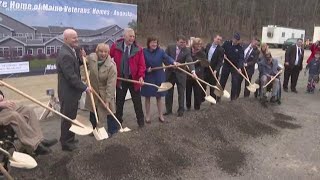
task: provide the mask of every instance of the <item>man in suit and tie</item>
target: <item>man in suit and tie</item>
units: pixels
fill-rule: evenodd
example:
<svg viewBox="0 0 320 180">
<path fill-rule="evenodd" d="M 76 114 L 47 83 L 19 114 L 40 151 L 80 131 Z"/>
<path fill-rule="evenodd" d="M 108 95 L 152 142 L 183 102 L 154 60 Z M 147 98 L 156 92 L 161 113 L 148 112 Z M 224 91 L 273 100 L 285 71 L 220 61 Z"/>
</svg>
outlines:
<svg viewBox="0 0 320 180">
<path fill-rule="evenodd" d="M 221 46 L 222 36 L 221 36 L 218 34 L 217 34 L 212 38 L 213 40 L 213 42 L 207 44 L 205 49 L 206 55 L 214 74 L 215 74 L 218 79 L 219 77 L 219 72 L 223 62 L 224 56 L 224 50 Z M 217 83 L 211 72 L 209 68 L 208 67 L 204 69 L 205 81 L 213 85 L 217 85 L 215 84 Z M 214 97 L 216 97 L 214 93 L 214 89 L 212 88 L 210 88 L 210 95 Z"/>
<path fill-rule="evenodd" d="M 295 45 L 290 46 L 286 51 L 285 56 L 285 65 L 284 63 L 285 68 L 284 77 L 283 88 L 285 92 L 288 92 L 288 84 L 290 76 L 291 78 L 291 91 L 295 93 L 298 93 L 297 89 L 296 91 L 296 86 L 300 71 L 301 71 L 303 67 L 302 62 L 303 64 L 304 52 L 304 51 L 302 47 L 303 41 L 302 39 L 298 39 Z"/>
<path fill-rule="evenodd" d="M 251 42 L 248 46 L 243 48 L 244 50 L 244 66 L 242 72 L 245 75 L 244 67 L 248 75 L 249 80 L 251 81 L 253 75 L 255 70 L 255 65 L 258 61 L 260 52 L 258 48 L 258 45 L 260 41 L 258 38 L 254 37 L 255 38 L 252 38 Z M 246 80 L 245 82 L 244 93 L 244 97 L 249 97 L 250 95 L 250 91 L 245 87 L 249 85 L 249 84 Z M 239 83 L 240 87 L 238 92 L 238 96 L 240 95 L 242 80 L 243 82 L 243 77 L 241 76 L 239 76 Z"/>
<path fill-rule="evenodd" d="M 71 119 L 75 119 L 77 115 L 78 102 L 83 92 L 85 91 L 89 93 L 91 92 L 91 88 L 86 86 L 81 80 L 80 73 L 80 63 L 76 55 L 75 48 L 78 47 L 78 39 L 77 32 L 72 29 L 66 29 L 63 33 L 64 43 L 59 52 L 58 57 L 56 62 L 58 75 L 58 95 L 61 106 L 60 112 Z M 62 146 L 62 150 L 67 151 L 72 151 L 76 148 L 75 144 L 78 140 L 75 140 L 75 134 L 69 130 L 71 123 L 63 118 L 62 117 L 61 126 L 61 134 L 60 141 Z"/>
<path fill-rule="evenodd" d="M 186 84 L 186 74 L 182 72 L 177 69 L 167 69 L 166 72 L 166 80 L 174 85 L 177 84 L 178 94 L 178 101 L 179 105 L 178 112 L 178 117 L 182 117 L 184 112 L 184 95 Z M 192 59 L 190 49 L 186 48 L 186 44 L 187 40 L 185 36 L 181 35 L 179 35 L 176 40 L 176 44 L 170 45 L 167 47 L 166 52 L 169 56 L 176 60 L 175 61 L 175 62 L 182 63 L 190 62 L 194 61 Z M 163 115 L 167 115 L 172 114 L 173 94 L 174 88 L 171 88 L 168 92 L 165 98 L 166 109 L 166 113 Z M 197 77 L 195 72 L 195 68 L 194 65 L 189 65 L 189 69 L 190 69 L 194 77 Z"/>
</svg>

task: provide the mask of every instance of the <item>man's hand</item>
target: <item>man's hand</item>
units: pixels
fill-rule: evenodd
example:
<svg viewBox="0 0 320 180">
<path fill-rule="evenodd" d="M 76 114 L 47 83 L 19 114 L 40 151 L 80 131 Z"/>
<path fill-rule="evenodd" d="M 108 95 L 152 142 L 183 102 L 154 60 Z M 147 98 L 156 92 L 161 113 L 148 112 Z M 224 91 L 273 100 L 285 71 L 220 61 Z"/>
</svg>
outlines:
<svg viewBox="0 0 320 180">
<path fill-rule="evenodd" d="M 213 74 L 216 78 L 217 76 L 217 71 L 215 70 L 214 69 Z"/>
<path fill-rule="evenodd" d="M 0 102 L 3 101 L 4 98 L 3 95 L 0 94 Z"/>
<path fill-rule="evenodd" d="M 193 78 L 196 79 L 199 77 L 197 75 L 194 70 L 192 73 Z"/>
<path fill-rule="evenodd" d="M 84 91 L 87 93 L 91 93 L 92 92 L 92 88 L 88 86 L 86 90 Z"/>
<path fill-rule="evenodd" d="M 243 73 L 242 72 L 241 68 L 239 68 L 238 71 L 239 74 Z"/>
<path fill-rule="evenodd" d="M 105 107 L 106 109 L 110 109 L 110 105 L 109 102 L 105 102 Z"/>
<path fill-rule="evenodd" d="M 227 57 L 224 53 L 224 59 L 227 59 Z"/>
<path fill-rule="evenodd" d="M 140 84 L 143 85 L 144 83 L 143 77 L 140 77 L 139 80 Z"/>
<path fill-rule="evenodd" d="M 82 57 L 86 57 L 86 53 L 84 49 L 82 48 L 81 47 L 80 54 Z"/>
<path fill-rule="evenodd" d="M 289 62 L 285 62 L 284 66 L 285 64 L 285 66 L 289 66 Z"/>
<path fill-rule="evenodd" d="M 148 73 L 152 72 L 152 70 L 150 66 L 147 70 Z"/>
<path fill-rule="evenodd" d="M 247 67 L 249 65 L 246 63 L 244 63 L 244 67 Z"/>
<path fill-rule="evenodd" d="M 14 110 L 16 106 L 16 104 L 14 102 L 10 101 L 1 101 L 0 103 L 0 107 L 7 108 L 11 110 Z"/>
</svg>

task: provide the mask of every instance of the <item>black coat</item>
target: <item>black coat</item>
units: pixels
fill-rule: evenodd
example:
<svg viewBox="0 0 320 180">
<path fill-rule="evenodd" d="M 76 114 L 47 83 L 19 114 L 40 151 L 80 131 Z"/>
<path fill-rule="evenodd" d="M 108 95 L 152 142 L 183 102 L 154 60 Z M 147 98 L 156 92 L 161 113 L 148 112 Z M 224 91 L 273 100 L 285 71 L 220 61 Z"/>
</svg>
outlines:
<svg viewBox="0 0 320 180">
<path fill-rule="evenodd" d="M 296 45 L 294 45 L 290 46 L 286 51 L 285 56 L 285 62 L 288 62 L 289 64 L 289 68 L 293 68 L 295 65 L 296 58 L 296 54 L 297 50 Z M 301 54 L 299 58 L 298 65 L 300 70 L 302 70 L 303 66 L 302 64 L 303 64 L 304 51 L 303 48 L 299 48 L 301 49 Z"/>
<path fill-rule="evenodd" d="M 206 60 L 206 55 L 204 50 L 202 48 L 201 50 L 194 54 L 191 53 L 191 58 L 192 56 L 193 61 L 202 60 Z M 202 64 L 199 63 L 195 64 L 195 71 L 198 77 L 202 79 L 203 79 L 204 75 L 204 68 L 200 65 Z M 188 78 L 191 78 L 189 75 Z M 191 48 L 190 51 L 192 52 Z"/>
<path fill-rule="evenodd" d="M 87 86 L 81 81 L 80 70 L 79 60 L 78 59 L 70 47 L 64 44 L 61 48 L 59 52 L 58 57 L 56 62 L 57 66 L 58 78 L 58 96 L 60 101 L 71 102 L 69 103 L 78 101 L 81 97 L 82 93 L 86 90 Z"/>
<path fill-rule="evenodd" d="M 1 94 L 4 98 L 4 95 L 2 91 L 0 89 L 0 96 Z M 0 107 L 0 111 L 2 111 L 3 108 Z"/>
<path fill-rule="evenodd" d="M 218 73 L 223 63 L 224 57 L 224 49 L 219 45 L 217 45 L 216 49 L 213 55 L 212 56 L 210 63 L 210 65 L 212 69 L 217 71 Z M 210 49 L 212 45 L 210 42 L 208 45 L 207 43 L 205 50 L 207 60 L 208 58 L 208 54 Z"/>
<path fill-rule="evenodd" d="M 258 62 L 260 53 L 259 49 L 256 47 L 257 48 L 253 48 L 248 58 L 243 60 L 245 61 L 243 62 L 247 63 L 247 65 L 246 69 L 248 73 L 249 74 L 253 74 L 255 69 L 254 68 L 256 63 Z M 246 46 L 244 47 L 246 48 L 243 48 L 244 53 L 246 49 L 249 45 L 248 45 Z M 244 54 L 244 59 L 246 55 L 247 54 Z"/>
</svg>

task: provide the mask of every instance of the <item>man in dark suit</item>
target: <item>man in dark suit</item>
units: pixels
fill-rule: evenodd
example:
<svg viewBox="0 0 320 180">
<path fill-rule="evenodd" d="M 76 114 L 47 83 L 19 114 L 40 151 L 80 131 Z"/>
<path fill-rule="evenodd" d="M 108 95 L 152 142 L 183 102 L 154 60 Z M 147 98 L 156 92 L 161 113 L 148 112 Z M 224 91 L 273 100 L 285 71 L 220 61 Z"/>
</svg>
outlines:
<svg viewBox="0 0 320 180">
<path fill-rule="evenodd" d="M 210 65 L 215 74 L 219 79 L 219 72 L 223 62 L 224 54 L 224 50 L 221 46 L 222 37 L 220 35 L 216 34 L 217 35 L 213 36 L 213 42 L 207 44 L 205 50 L 207 59 L 210 63 Z M 211 72 L 209 68 L 208 67 L 204 69 L 205 81 L 213 85 L 216 85 L 216 81 Z M 210 88 L 210 95 L 216 98 L 215 94 L 214 93 L 214 89 L 212 88 Z"/>
<path fill-rule="evenodd" d="M 241 72 L 241 68 L 243 68 L 244 62 L 244 54 L 243 49 L 240 44 L 240 35 L 237 33 L 235 33 L 232 40 L 226 41 L 224 43 L 222 47 L 223 47 L 225 51 L 225 55 L 237 68 L 237 70 L 233 68 L 229 62 L 225 60 L 223 64 L 220 81 L 222 88 L 225 88 L 230 72 L 232 77 L 231 84 L 231 100 L 235 100 L 238 98 L 239 84 L 239 73 Z"/>
<path fill-rule="evenodd" d="M 57 64 L 58 80 L 58 95 L 61 106 L 61 113 L 74 120 L 77 116 L 78 102 L 81 96 L 84 91 L 91 92 L 91 88 L 87 87 L 81 80 L 80 73 L 80 63 L 76 55 L 75 48 L 78 47 L 78 37 L 76 31 L 70 29 L 66 29 L 63 34 L 64 39 L 64 43 L 59 52 L 56 64 Z M 75 142 L 77 142 L 75 139 L 75 134 L 69 130 L 71 123 L 63 118 L 62 117 L 61 126 L 61 134 L 60 141 L 62 146 L 62 150 L 69 151 L 76 149 Z"/>
<path fill-rule="evenodd" d="M 247 46 L 243 48 L 244 50 L 244 66 L 242 72 L 245 76 L 246 74 L 244 68 L 246 69 L 248 76 L 249 80 L 251 81 L 253 75 L 255 70 L 255 65 L 258 61 L 260 52 L 258 48 L 258 45 L 260 41 L 258 38 L 254 37 L 253 39 L 252 37 L 251 43 Z M 250 95 L 250 91 L 245 87 L 249 85 L 249 84 L 246 80 L 245 82 L 244 93 L 244 97 L 249 97 Z M 240 87 L 238 92 L 238 96 L 240 95 L 242 80 L 243 82 L 243 77 L 241 76 L 239 76 L 239 85 Z"/>
<path fill-rule="evenodd" d="M 288 92 L 288 84 L 290 76 L 291 78 L 291 91 L 295 93 L 298 93 L 296 89 L 297 79 L 298 81 L 299 74 L 303 67 L 302 62 L 303 64 L 304 52 L 304 51 L 302 47 L 303 40 L 302 39 L 298 39 L 295 45 L 290 46 L 286 51 L 285 56 L 285 65 L 284 63 L 285 68 L 284 77 L 283 88 L 285 92 Z"/>
<path fill-rule="evenodd" d="M 178 92 L 178 101 L 179 105 L 178 112 L 178 117 L 179 117 L 183 116 L 184 110 L 184 95 L 186 84 L 186 74 L 182 72 L 177 69 L 170 69 L 170 68 L 166 70 L 166 80 L 174 85 L 177 84 Z M 175 62 L 182 63 L 188 62 L 192 62 L 193 60 L 192 59 L 190 50 L 186 47 L 186 42 L 187 40 L 185 36 L 181 35 L 177 37 L 177 41 L 176 44 L 170 45 L 167 47 L 166 52 L 169 56 L 176 60 L 175 61 Z M 171 88 L 168 92 L 165 98 L 166 109 L 166 113 L 163 115 L 167 115 L 172 114 L 173 94 L 174 88 Z M 196 76 L 195 69 L 194 65 L 189 65 L 189 68 L 194 76 L 195 78 Z"/>
</svg>

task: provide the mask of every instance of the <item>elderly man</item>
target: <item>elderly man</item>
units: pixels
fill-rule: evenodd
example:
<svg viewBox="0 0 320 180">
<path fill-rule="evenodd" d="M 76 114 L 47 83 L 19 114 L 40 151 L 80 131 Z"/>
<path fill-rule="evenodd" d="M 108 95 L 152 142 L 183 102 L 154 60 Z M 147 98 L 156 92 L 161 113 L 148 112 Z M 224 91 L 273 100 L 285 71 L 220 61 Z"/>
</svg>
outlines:
<svg viewBox="0 0 320 180">
<path fill-rule="evenodd" d="M 42 155 L 48 154 L 52 151 L 49 147 L 57 143 L 57 139 L 44 139 L 40 126 L 39 121 L 35 113 L 32 108 L 24 106 L 19 106 L 17 107 L 15 103 L 9 100 L 4 100 L 4 94 L 0 90 L 0 125 L 5 126 L 10 125 L 13 129 L 16 135 L 23 145 L 31 147 L 35 154 Z"/>
<path fill-rule="evenodd" d="M 58 57 L 56 62 L 57 66 L 58 78 L 58 95 L 61 106 L 61 113 L 72 119 L 76 118 L 78 106 L 78 102 L 83 92 L 85 91 L 90 93 L 92 89 L 88 87 L 81 81 L 80 72 L 80 63 L 76 55 L 75 48 L 78 47 L 78 39 L 77 32 L 72 29 L 66 29 L 63 34 L 64 39 L 64 43 L 59 52 Z M 71 127 L 71 123 L 63 118 L 62 117 L 61 126 L 61 134 L 60 141 L 62 146 L 62 150 L 67 151 L 72 151 L 76 148 L 75 144 L 78 140 L 75 140 L 75 134 L 68 129 Z"/>
<path fill-rule="evenodd" d="M 279 68 L 277 59 L 273 59 L 270 52 L 266 52 L 265 57 L 259 64 L 260 78 L 262 89 L 262 100 L 266 101 L 267 97 L 266 96 L 266 88 L 262 88 L 278 73 Z M 271 96 L 270 102 L 276 102 L 277 99 L 276 96 L 279 90 L 280 83 L 278 82 L 280 81 L 279 78 L 275 78 L 272 83 L 272 98 Z"/>
<path fill-rule="evenodd" d="M 140 81 L 140 83 L 143 83 L 146 69 L 145 61 L 142 48 L 138 46 L 135 40 L 135 34 L 134 30 L 130 28 L 126 28 L 124 31 L 124 37 L 116 41 L 112 46 L 110 50 L 110 55 L 114 60 L 116 64 L 117 68 L 117 77 L 120 77 Z M 123 81 L 117 81 L 116 94 L 116 116 L 122 124 L 123 120 L 123 108 L 127 91 L 129 90 L 131 95 L 137 120 L 139 127 L 144 127 L 144 114 L 142 108 L 141 97 L 140 92 L 141 84 L 135 84 Z"/>
</svg>

